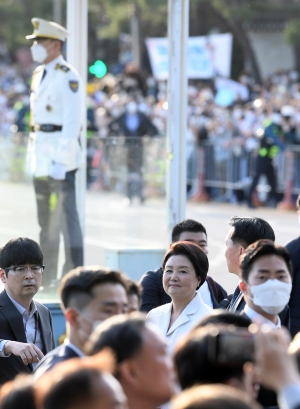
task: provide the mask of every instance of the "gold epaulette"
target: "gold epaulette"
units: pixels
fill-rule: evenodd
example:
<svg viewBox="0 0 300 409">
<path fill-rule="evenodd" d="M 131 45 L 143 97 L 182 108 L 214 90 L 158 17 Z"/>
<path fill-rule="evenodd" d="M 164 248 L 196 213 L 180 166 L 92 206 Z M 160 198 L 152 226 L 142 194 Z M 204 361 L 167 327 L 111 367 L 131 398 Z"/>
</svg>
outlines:
<svg viewBox="0 0 300 409">
<path fill-rule="evenodd" d="M 66 73 L 71 69 L 64 65 L 61 65 L 57 63 L 55 67 L 55 69 L 58 69 L 64 72 L 65 73 Z"/>
<path fill-rule="evenodd" d="M 43 69 L 43 66 L 41 65 L 39 66 L 33 71 L 33 75 L 37 74 L 39 72 Z"/>
</svg>

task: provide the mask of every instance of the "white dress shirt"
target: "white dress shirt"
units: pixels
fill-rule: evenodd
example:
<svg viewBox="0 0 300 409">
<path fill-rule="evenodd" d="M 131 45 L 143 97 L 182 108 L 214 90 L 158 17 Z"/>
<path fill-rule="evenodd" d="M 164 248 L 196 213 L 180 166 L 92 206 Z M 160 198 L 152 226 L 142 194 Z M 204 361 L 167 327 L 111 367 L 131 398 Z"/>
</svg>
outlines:
<svg viewBox="0 0 300 409">
<path fill-rule="evenodd" d="M 16 301 L 7 293 L 7 295 L 11 301 L 20 313 L 22 315 L 25 332 L 26 338 L 28 343 L 31 343 L 37 346 L 41 351 L 43 347 L 40 330 L 38 327 L 38 321 L 36 304 L 33 299 L 30 305 L 30 311 L 28 311 L 21 305 Z M 4 345 L 11 340 L 2 340 L 0 343 L 0 357 L 7 357 L 10 355 L 5 355 L 4 350 Z M 34 368 L 38 364 L 32 364 Z"/>
<path fill-rule="evenodd" d="M 271 321 L 264 317 L 263 316 L 252 309 L 246 304 L 245 309 L 244 307 L 244 312 L 251 320 L 253 322 L 261 326 L 264 324 L 267 324 L 273 328 L 278 329 L 276 328 L 281 328 L 281 321 L 279 315 L 278 318 L 277 324 L 275 324 Z"/>
</svg>

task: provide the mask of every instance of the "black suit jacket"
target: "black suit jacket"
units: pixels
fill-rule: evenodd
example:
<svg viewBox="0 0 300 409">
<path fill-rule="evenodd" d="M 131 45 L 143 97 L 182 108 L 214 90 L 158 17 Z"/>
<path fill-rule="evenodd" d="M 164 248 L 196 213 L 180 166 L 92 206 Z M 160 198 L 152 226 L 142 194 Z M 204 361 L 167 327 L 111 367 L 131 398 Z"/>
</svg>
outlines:
<svg viewBox="0 0 300 409">
<path fill-rule="evenodd" d="M 22 316 L 11 301 L 4 290 L 0 295 L 0 340 L 8 340 L 27 343 Z M 38 313 L 38 328 L 40 329 L 43 346 L 42 351 L 45 355 L 55 347 L 53 332 L 52 320 L 50 312 L 45 306 L 35 301 Z M 25 365 L 20 357 L 11 354 L 9 357 L 0 358 L 0 385 L 10 380 L 20 373 L 32 373 L 32 364 Z"/>
<path fill-rule="evenodd" d="M 290 242 L 286 246 L 287 250 L 289 251 L 293 267 L 293 283 L 291 295 L 289 303 L 291 322 L 291 333 L 293 337 L 300 329 L 300 236 L 298 238 Z"/>
<path fill-rule="evenodd" d="M 141 311 L 149 312 L 152 309 L 164 304 L 172 302 L 170 296 L 164 291 L 162 281 L 162 268 L 153 271 L 149 271 L 144 274 L 141 279 L 140 283 L 143 289 L 142 296 Z M 207 281 L 209 288 L 213 304 L 213 308 L 219 308 L 219 304 L 221 300 L 227 296 L 226 291 L 216 282 L 209 276 L 206 281 Z"/>
<path fill-rule="evenodd" d="M 62 344 L 50 352 L 44 357 L 36 368 L 35 371 L 35 377 L 39 377 L 44 373 L 49 370 L 54 366 L 59 363 L 69 359 L 79 357 L 79 355 L 71 348 L 68 345 Z"/>
</svg>

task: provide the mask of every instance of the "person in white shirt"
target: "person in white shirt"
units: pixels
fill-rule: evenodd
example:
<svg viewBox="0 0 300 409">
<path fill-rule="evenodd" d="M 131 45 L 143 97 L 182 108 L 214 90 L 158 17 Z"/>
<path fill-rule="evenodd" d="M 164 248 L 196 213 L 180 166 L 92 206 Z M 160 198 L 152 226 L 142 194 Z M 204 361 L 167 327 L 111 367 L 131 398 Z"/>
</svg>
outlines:
<svg viewBox="0 0 300 409">
<path fill-rule="evenodd" d="M 34 41 L 31 50 L 33 60 L 41 64 L 34 70 L 31 84 L 30 103 L 30 130 L 27 160 L 27 170 L 33 177 L 34 186 L 36 195 L 38 220 L 41 229 L 40 234 L 40 244 L 43 249 L 48 272 L 42 285 L 48 289 L 52 288 L 56 292 L 59 244 L 61 232 L 63 236 L 65 252 L 65 263 L 63 269 L 63 274 L 76 267 L 83 265 L 83 239 L 76 205 L 75 186 L 75 174 L 83 161 L 79 138 L 84 116 L 84 91 L 81 79 L 77 71 L 65 61 L 62 55 L 62 46 L 68 35 L 67 30 L 58 24 L 38 18 L 32 18 L 34 33 L 25 37 Z"/>
<path fill-rule="evenodd" d="M 278 328 L 282 326 L 278 315 L 285 307 L 289 300 L 292 287 L 292 265 L 288 251 L 283 247 L 275 245 L 273 241 L 269 240 L 260 240 L 249 246 L 241 257 L 240 261 L 241 277 L 240 288 L 244 295 L 246 305 L 243 312 L 254 322 L 259 325 L 267 323 L 274 328 Z"/>
</svg>

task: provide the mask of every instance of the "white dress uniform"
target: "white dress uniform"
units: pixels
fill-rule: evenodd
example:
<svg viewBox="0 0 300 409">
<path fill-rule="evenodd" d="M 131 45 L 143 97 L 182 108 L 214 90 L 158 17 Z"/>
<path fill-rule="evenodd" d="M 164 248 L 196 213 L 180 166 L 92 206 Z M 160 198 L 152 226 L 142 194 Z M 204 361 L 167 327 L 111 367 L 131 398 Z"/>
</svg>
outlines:
<svg viewBox="0 0 300 409">
<path fill-rule="evenodd" d="M 39 55 L 36 61 L 47 61 L 46 65 L 41 65 L 34 71 L 32 79 L 30 101 L 31 112 L 30 125 L 30 131 L 27 160 L 27 168 L 34 178 L 34 185 L 36 196 L 39 226 L 41 227 L 40 236 L 40 244 L 44 254 L 46 267 L 43 277 L 43 286 L 57 290 L 57 274 L 60 233 L 63 234 L 65 253 L 65 264 L 63 268 L 63 274 L 76 267 L 83 265 L 83 241 L 76 204 L 75 185 L 75 175 L 76 171 L 83 161 L 79 138 L 85 110 L 83 84 L 77 71 L 65 61 L 61 55 L 56 57 L 58 48 L 53 59 L 49 61 L 47 47 L 53 47 L 50 40 L 64 41 L 68 34 L 65 28 L 55 23 L 38 18 L 32 18 L 34 30 L 33 34 L 25 38 L 38 41 L 31 48 L 33 57 Z"/>
<path fill-rule="evenodd" d="M 30 99 L 31 115 L 31 130 L 29 142 L 28 159 L 28 169 L 35 177 L 48 176 L 50 175 L 51 166 L 53 162 L 59 163 L 65 165 L 67 171 L 73 170 L 79 167 L 83 160 L 79 140 L 80 129 L 82 125 L 84 109 L 83 103 L 84 99 L 82 82 L 78 74 L 75 69 L 66 63 L 62 56 L 60 56 L 45 66 L 42 65 L 37 67 L 33 74 Z M 55 125 L 63 129 L 52 132 L 49 126 L 50 132 L 45 132 L 39 129 L 41 125 Z M 46 74 L 43 80 L 41 79 L 46 68 Z"/>
</svg>

